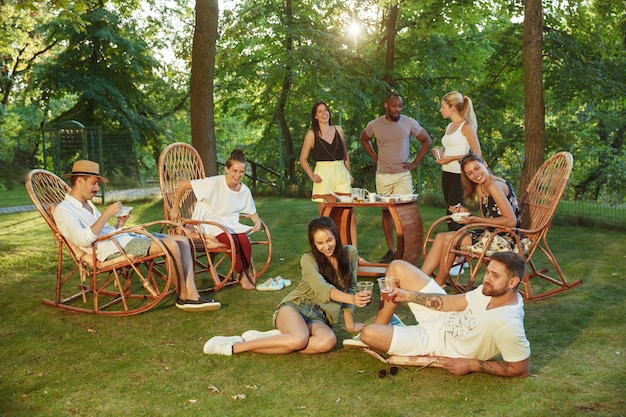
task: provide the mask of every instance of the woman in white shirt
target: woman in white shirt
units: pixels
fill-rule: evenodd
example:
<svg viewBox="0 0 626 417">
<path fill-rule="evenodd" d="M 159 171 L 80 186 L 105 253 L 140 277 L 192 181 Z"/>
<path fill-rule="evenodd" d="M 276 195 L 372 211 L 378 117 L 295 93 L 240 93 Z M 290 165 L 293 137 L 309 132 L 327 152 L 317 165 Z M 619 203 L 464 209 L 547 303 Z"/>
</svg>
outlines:
<svg viewBox="0 0 626 417">
<path fill-rule="evenodd" d="M 192 189 L 198 201 L 191 219 L 198 220 L 211 221 L 220 224 L 226 228 L 232 237 L 235 245 L 236 257 L 235 269 L 242 288 L 251 290 L 256 288 L 256 278 L 253 272 L 251 253 L 251 245 L 248 233 L 261 230 L 261 221 L 258 214 L 249 188 L 241 182 L 246 170 L 247 160 L 241 149 L 234 149 L 225 164 L 226 174 L 196 180 L 181 182 L 178 187 L 170 218 L 175 219 L 180 216 L 179 205 L 180 200 L 187 190 Z M 213 236 L 221 243 L 225 245 L 229 244 L 228 236 L 220 228 L 209 225 L 202 225 L 204 234 Z M 241 214 L 248 215 L 253 222 L 253 226 L 245 225 L 239 222 Z"/>
<path fill-rule="evenodd" d="M 461 171 L 459 159 L 471 152 L 481 157 L 481 150 L 477 135 L 477 121 L 471 99 L 455 91 L 446 94 L 442 99 L 440 111 L 443 117 L 452 121 L 446 128 L 445 134 L 441 140 L 444 148 L 443 155 L 438 159 L 435 153 L 436 162 L 442 166 L 442 185 L 447 207 L 446 215 L 452 214 L 451 208 L 459 204 L 463 204 L 463 188 L 461 182 Z M 462 226 L 451 220 L 448 224 L 449 231 L 457 230 Z"/>
<path fill-rule="evenodd" d="M 450 215 L 455 207 L 464 205 L 464 193 L 461 181 L 461 168 L 458 161 L 470 152 L 481 157 L 481 150 L 477 135 L 477 121 L 472 102 L 470 98 L 456 91 L 451 91 L 442 97 L 440 112 L 445 119 L 450 119 L 451 123 L 446 127 L 445 134 L 442 138 L 443 152 L 440 157 L 433 151 L 437 164 L 442 165 L 442 185 L 444 197 L 447 206 L 446 215 Z M 460 229 L 462 225 L 450 219 L 448 223 L 448 230 L 453 231 Z M 450 270 L 451 275 L 456 276 L 463 272 L 461 263 Z"/>
</svg>

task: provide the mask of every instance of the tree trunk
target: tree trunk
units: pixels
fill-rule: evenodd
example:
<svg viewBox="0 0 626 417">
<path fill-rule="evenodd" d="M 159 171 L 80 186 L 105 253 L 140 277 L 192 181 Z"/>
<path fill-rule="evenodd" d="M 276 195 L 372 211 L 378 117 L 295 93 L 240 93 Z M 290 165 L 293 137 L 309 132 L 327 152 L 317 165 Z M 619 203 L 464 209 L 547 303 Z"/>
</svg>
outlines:
<svg viewBox="0 0 626 417">
<path fill-rule="evenodd" d="M 395 44 L 396 30 L 396 26 L 398 14 L 398 5 L 395 1 L 391 6 L 389 13 L 389 17 L 386 23 L 386 40 L 385 73 L 383 79 L 388 85 L 392 87 L 394 82 L 393 74 L 394 64 Z"/>
<path fill-rule="evenodd" d="M 287 62 L 285 66 L 285 72 L 283 76 L 283 81 L 280 95 L 276 110 L 276 117 L 282 136 L 286 173 L 290 183 L 296 183 L 296 171 L 295 166 L 296 156 L 290 130 L 285 116 L 288 98 L 292 88 L 292 67 L 291 56 L 293 52 L 293 38 L 289 33 L 285 40 L 285 50 L 287 57 Z M 294 22 L 291 0 L 286 0 L 285 5 L 285 25 L 289 28 L 293 28 Z"/>
<path fill-rule="evenodd" d="M 217 32 L 219 13 L 218 0 L 196 0 L 195 17 L 195 25 L 192 52 L 192 65 L 190 85 L 191 126 L 192 146 L 197 149 L 203 162 L 207 176 L 217 175 L 217 156 L 214 117 L 214 100 L 213 96 Z"/>
<path fill-rule="evenodd" d="M 546 139 L 545 134 L 545 110 L 542 79 L 543 69 L 542 48 L 543 44 L 542 9 L 542 0 L 525 0 L 523 35 L 524 99 L 525 119 L 525 159 L 520 182 L 519 192 L 521 196 L 534 175 L 544 161 Z"/>
</svg>

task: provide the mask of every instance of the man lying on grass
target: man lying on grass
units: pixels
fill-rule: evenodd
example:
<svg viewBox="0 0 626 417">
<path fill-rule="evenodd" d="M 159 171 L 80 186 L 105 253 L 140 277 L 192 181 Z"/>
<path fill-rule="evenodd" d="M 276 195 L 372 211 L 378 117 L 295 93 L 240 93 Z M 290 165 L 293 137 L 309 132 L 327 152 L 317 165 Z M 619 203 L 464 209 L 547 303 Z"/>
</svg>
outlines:
<svg viewBox="0 0 626 417">
<path fill-rule="evenodd" d="M 389 265 L 386 275 L 395 278 L 396 287 L 391 294 L 391 301 L 382 302 L 374 324 L 368 325 L 360 332 L 360 341 L 354 339 L 344 340 L 344 346 L 367 346 L 375 350 L 398 356 L 432 356 L 441 357 L 437 362 L 451 373 L 458 375 L 479 372 L 509 377 L 527 377 L 530 372 L 530 346 L 525 334 L 523 322 L 524 312 L 522 298 L 517 289 L 525 270 L 525 263 L 522 257 L 513 252 L 493 253 L 481 286 L 464 294 L 447 295 L 437 283 L 416 267 L 404 261 L 396 260 Z M 414 326 L 391 326 L 387 324 L 401 302 L 407 302 L 418 323 Z M 500 356 L 503 360 L 492 360 Z"/>
</svg>

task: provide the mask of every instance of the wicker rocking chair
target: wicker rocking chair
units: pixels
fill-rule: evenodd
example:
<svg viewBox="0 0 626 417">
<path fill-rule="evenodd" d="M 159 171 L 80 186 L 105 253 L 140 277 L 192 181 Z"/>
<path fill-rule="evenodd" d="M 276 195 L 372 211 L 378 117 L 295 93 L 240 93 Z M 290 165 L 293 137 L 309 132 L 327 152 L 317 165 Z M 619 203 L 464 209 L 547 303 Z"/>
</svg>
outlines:
<svg viewBox="0 0 626 417">
<path fill-rule="evenodd" d="M 196 199 L 193 192 L 189 191 L 180 199 L 180 211 L 183 225 L 193 239 L 196 252 L 196 281 L 199 291 L 219 290 L 225 286 L 238 283 L 238 279 L 233 272 L 236 261 L 236 252 L 231 249 L 235 247 L 232 237 L 222 225 L 213 222 L 195 220 L 191 219 L 196 203 Z M 204 166 L 196 149 L 187 143 L 177 142 L 167 146 L 160 155 L 158 167 L 160 186 L 163 199 L 164 219 L 170 220 L 170 212 L 175 198 L 177 186 L 179 182 L 205 178 Z M 250 241 L 253 246 L 252 257 L 254 272 L 257 279 L 268 270 L 272 254 L 272 244 L 270 231 L 262 220 L 262 231 L 251 234 Z M 202 234 L 201 224 L 213 225 L 223 230 L 229 238 L 229 245 L 220 244 L 214 237 Z M 202 280 L 204 271 L 209 274 L 211 281 L 205 284 Z M 245 222 L 245 215 L 241 220 Z"/>
<path fill-rule="evenodd" d="M 134 315 L 149 310 L 174 291 L 170 270 L 174 267 L 173 259 L 165 246 L 147 230 L 151 227 L 159 230 L 165 222 L 148 223 L 140 226 L 121 230 L 98 238 L 92 245 L 92 251 L 87 253 L 68 241 L 59 231 L 53 216 L 54 209 L 71 189 L 59 176 L 45 170 L 35 168 L 26 177 L 26 187 L 29 195 L 38 210 L 50 228 L 58 247 L 58 261 L 54 300 L 44 299 L 43 304 L 65 310 L 76 312 L 120 316 Z M 124 249 L 112 238 L 116 235 L 129 232 L 147 236 L 162 250 L 157 253 L 141 257 L 125 253 Z M 107 240 L 114 241 L 121 255 L 108 261 L 99 261 L 96 257 L 95 243 Z M 168 227 L 178 227 L 173 223 L 169 222 Z"/>
<path fill-rule="evenodd" d="M 487 222 L 473 224 L 461 228 L 451 240 L 447 253 L 447 259 L 462 259 L 469 264 L 469 274 L 460 274 L 455 277 L 448 277 L 447 281 L 459 292 L 466 292 L 476 287 L 479 282 L 479 273 L 483 265 L 489 261 L 489 257 L 497 247 L 496 242 L 504 235 L 512 236 L 514 240 L 514 250 L 523 255 L 527 265 L 527 271 L 520 286 L 520 292 L 526 302 L 546 298 L 569 290 L 583 284 L 581 279 L 569 283 L 550 248 L 546 238 L 556 209 L 565 189 L 572 169 L 573 159 L 569 152 L 559 152 L 547 160 L 535 174 L 520 201 L 522 226 L 519 230 L 494 225 Z M 489 227 L 495 229 L 486 240 L 479 245 L 458 248 L 454 245 L 464 234 L 473 229 L 483 229 Z M 444 216 L 432 224 L 428 231 L 423 250 L 425 256 L 437 232 L 442 230 L 450 216 Z M 552 276 L 547 274 L 551 266 L 556 275 Z"/>
</svg>

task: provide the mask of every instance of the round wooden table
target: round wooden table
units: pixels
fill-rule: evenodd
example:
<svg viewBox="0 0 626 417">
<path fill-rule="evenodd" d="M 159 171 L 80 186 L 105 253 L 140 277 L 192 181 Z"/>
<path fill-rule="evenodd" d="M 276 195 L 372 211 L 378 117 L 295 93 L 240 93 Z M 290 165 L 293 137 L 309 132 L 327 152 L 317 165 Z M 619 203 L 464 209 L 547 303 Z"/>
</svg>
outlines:
<svg viewBox="0 0 626 417">
<path fill-rule="evenodd" d="M 423 223 L 416 201 L 407 201 L 385 202 L 379 201 L 375 203 L 365 202 L 361 203 L 357 202 L 325 202 L 321 215 L 332 218 L 338 227 L 343 244 L 354 244 L 355 240 L 351 234 L 350 226 L 354 213 L 354 209 L 368 208 L 387 209 L 391 214 L 397 235 L 396 250 L 396 259 L 402 259 L 417 266 L 421 256 L 423 241 Z M 371 262 L 360 259 L 358 276 L 384 276 L 388 264 Z"/>
</svg>

